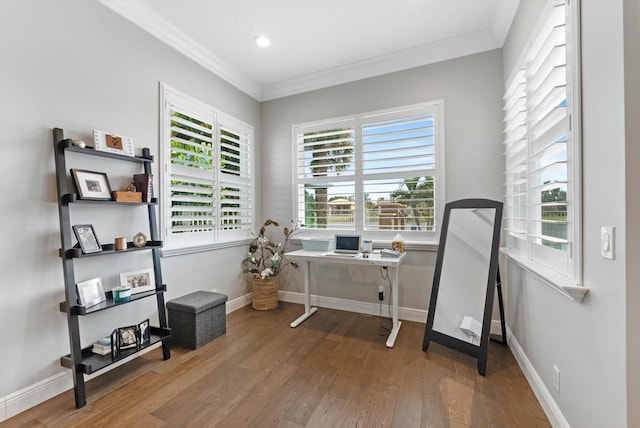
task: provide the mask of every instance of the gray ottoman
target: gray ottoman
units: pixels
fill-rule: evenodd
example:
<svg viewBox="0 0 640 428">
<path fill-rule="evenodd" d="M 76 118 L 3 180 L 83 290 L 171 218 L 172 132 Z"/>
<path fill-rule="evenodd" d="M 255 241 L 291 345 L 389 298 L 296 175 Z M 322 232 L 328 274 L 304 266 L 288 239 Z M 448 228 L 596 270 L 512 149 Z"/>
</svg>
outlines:
<svg viewBox="0 0 640 428">
<path fill-rule="evenodd" d="M 226 306 L 227 296 L 223 294 L 204 291 L 197 291 L 167 302 L 168 318 L 168 325 L 171 330 L 171 343 L 192 349 L 196 349 L 226 333 Z"/>
</svg>

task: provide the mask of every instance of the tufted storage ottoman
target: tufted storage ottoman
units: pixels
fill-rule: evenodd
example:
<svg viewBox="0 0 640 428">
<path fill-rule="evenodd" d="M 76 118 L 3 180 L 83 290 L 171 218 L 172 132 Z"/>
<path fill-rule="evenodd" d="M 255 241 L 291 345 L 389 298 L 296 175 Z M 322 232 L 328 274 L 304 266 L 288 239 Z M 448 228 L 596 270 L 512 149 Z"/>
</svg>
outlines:
<svg viewBox="0 0 640 428">
<path fill-rule="evenodd" d="M 168 325 L 171 329 L 171 343 L 192 349 L 196 349 L 226 333 L 226 304 L 227 298 L 225 294 L 203 291 L 197 291 L 167 302 L 168 318 Z"/>
</svg>

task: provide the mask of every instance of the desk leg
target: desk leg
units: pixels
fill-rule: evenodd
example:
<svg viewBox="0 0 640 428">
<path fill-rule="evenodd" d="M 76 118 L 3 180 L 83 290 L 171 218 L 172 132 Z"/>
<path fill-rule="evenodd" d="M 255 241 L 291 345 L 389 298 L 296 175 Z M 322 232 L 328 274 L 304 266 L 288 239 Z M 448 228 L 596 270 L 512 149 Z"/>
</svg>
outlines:
<svg viewBox="0 0 640 428">
<path fill-rule="evenodd" d="M 289 325 L 293 328 L 298 326 L 317 311 L 317 307 L 311 307 L 310 285 L 311 265 L 311 261 L 305 261 L 303 264 L 304 273 L 305 295 L 305 313 L 298 318 Z"/>
<path fill-rule="evenodd" d="M 398 318 L 398 304 L 399 272 L 399 268 L 389 268 L 393 270 L 392 285 L 392 323 L 393 321 L 392 329 L 390 333 L 386 343 L 386 347 L 391 348 L 393 347 L 398 334 L 400 329 L 401 323 Z"/>
</svg>

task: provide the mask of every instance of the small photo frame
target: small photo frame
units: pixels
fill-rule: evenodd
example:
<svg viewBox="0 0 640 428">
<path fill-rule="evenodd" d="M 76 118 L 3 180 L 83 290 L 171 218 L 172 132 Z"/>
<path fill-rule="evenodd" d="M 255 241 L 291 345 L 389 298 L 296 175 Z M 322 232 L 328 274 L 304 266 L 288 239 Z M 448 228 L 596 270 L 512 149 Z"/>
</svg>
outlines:
<svg viewBox="0 0 640 428">
<path fill-rule="evenodd" d="M 126 349 L 134 349 L 138 348 L 139 344 L 138 328 L 135 324 L 134 326 L 121 327 L 117 329 L 117 335 L 118 351 Z"/>
<path fill-rule="evenodd" d="M 118 331 L 116 328 L 111 334 L 111 355 L 113 359 L 117 358 L 119 354 L 118 341 Z"/>
<path fill-rule="evenodd" d="M 146 321 L 141 322 L 138 326 L 139 342 L 140 346 L 145 346 L 150 344 L 150 326 L 149 319 L 144 320 Z"/>
<path fill-rule="evenodd" d="M 133 294 L 151 291 L 156 289 L 154 270 L 152 269 L 145 269 L 141 270 L 123 273 L 120 274 L 120 286 L 127 286 L 131 287 L 131 293 Z"/>
<path fill-rule="evenodd" d="M 94 306 L 106 300 L 106 298 L 101 278 L 93 278 L 76 284 L 77 290 L 78 302 L 81 306 L 88 307 Z"/>
<path fill-rule="evenodd" d="M 106 173 L 76 169 L 72 168 L 71 171 L 75 185 L 77 189 L 80 199 L 91 200 L 112 200 L 111 188 Z"/>
<path fill-rule="evenodd" d="M 85 224 L 83 225 L 73 225 L 72 228 L 76 237 L 81 248 L 83 253 L 87 254 L 92 253 L 101 252 L 102 248 L 99 242 L 93 226 L 89 224 Z"/>
</svg>

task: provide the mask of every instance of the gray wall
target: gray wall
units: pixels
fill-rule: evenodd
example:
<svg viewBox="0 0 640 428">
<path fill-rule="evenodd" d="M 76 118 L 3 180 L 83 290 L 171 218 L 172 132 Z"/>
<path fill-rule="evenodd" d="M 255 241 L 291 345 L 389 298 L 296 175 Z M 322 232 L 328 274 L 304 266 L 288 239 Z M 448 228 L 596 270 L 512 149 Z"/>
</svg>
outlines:
<svg viewBox="0 0 640 428">
<path fill-rule="evenodd" d="M 640 426 L 637 409 L 638 381 L 628 375 L 638 371 L 637 339 L 634 351 L 626 349 L 627 332 L 637 336 L 638 322 L 627 322 L 626 309 L 638 310 L 637 276 L 633 282 L 625 274 L 627 264 L 637 264 L 639 254 L 637 244 L 627 252 L 625 223 L 638 223 L 638 203 L 627 205 L 624 189 L 633 181 L 637 183 L 637 173 L 625 169 L 625 150 L 637 146 L 637 127 L 634 142 L 625 133 L 625 94 L 623 38 L 623 0 L 582 0 L 583 109 L 583 283 L 590 291 L 582 303 L 573 302 L 512 262 L 508 263 L 506 283 L 508 298 L 508 325 L 532 366 L 569 424 L 578 427 L 609 427 Z M 523 0 L 503 49 L 505 78 L 509 75 L 526 39 L 540 14 L 542 3 L 534 0 Z M 616 225 L 616 261 L 600 258 L 600 226 Z M 552 368 L 554 364 L 561 370 L 560 394 L 552 386 Z M 638 165 L 638 149 L 632 148 L 635 161 L 626 160 L 626 165 Z M 636 18 L 634 35 L 638 35 Z M 627 372 L 627 365 L 635 368 Z M 634 84 L 637 92 L 637 77 Z"/>
<path fill-rule="evenodd" d="M 624 58 L 625 94 L 626 184 L 626 248 L 627 260 L 637 261 L 626 263 L 627 286 L 626 295 L 627 332 L 626 336 L 627 356 L 627 403 L 629 403 L 627 411 L 629 425 L 640 426 L 640 393 L 640 335 L 637 330 L 640 325 L 640 286 L 640 263 L 636 263 L 640 256 L 640 221 L 638 221 L 640 209 L 640 165 L 640 99 L 640 1 L 626 0 L 624 4 Z"/>
<path fill-rule="evenodd" d="M 293 124 L 342 116 L 435 100 L 444 100 L 444 120 L 446 201 L 475 197 L 502 200 L 503 159 L 502 154 L 502 61 L 500 49 L 461 58 L 266 102 L 262 103 L 263 145 L 263 164 L 262 183 L 270 183 L 262 188 L 263 214 L 279 219 L 290 219 L 293 211 L 292 204 L 293 151 L 291 134 Z M 400 271 L 399 306 L 427 310 L 436 253 L 411 250 Z M 377 289 L 368 284 L 368 280 L 375 280 L 379 275 L 329 266 L 316 274 L 317 281 L 312 281 L 312 293 L 330 297 L 377 302 Z M 303 292 L 303 286 L 299 271 L 283 286 L 287 291 Z M 316 283 L 323 283 L 319 290 Z"/>
<path fill-rule="evenodd" d="M 62 127 L 68 137 L 90 139 L 93 127 L 133 137 L 136 147 L 150 147 L 153 154 L 158 156 L 158 82 L 162 81 L 254 126 L 256 137 L 260 137 L 260 107 L 259 103 L 152 37 L 95 1 L 32 1 L 2 0 L 0 18 L 0 87 L 0 214 L 2 247 L 0 263 L 0 396 L 4 397 L 61 372 L 71 373 L 59 365 L 59 357 L 69 352 L 65 315 L 58 311 L 58 303 L 64 299 L 62 268 L 57 252 L 60 245 L 51 127 Z M 196 289 L 217 288 L 233 299 L 247 292 L 240 270 L 240 261 L 247 249 L 242 247 L 162 259 L 168 299 Z M 84 207 L 72 207 L 78 218 L 95 224 L 100 238 L 109 243 L 116 236 L 131 236 L 144 228 L 144 217 L 128 209 L 97 210 Z M 109 332 L 115 326 L 111 317 L 118 316 L 118 323 L 138 322 L 154 313 L 155 302 L 148 298 L 144 303 L 128 305 L 108 314 L 99 314 L 81 319 L 85 345 Z M 97 263 L 84 264 L 77 280 L 103 275 L 110 289 L 117 280 L 117 271 L 93 272 L 106 264 L 117 263 L 119 272 L 140 269 L 128 258 L 110 256 Z M 79 160 L 75 167 L 107 171 L 115 165 L 94 161 L 82 165 Z M 112 184 L 123 185 L 114 177 Z"/>
</svg>

